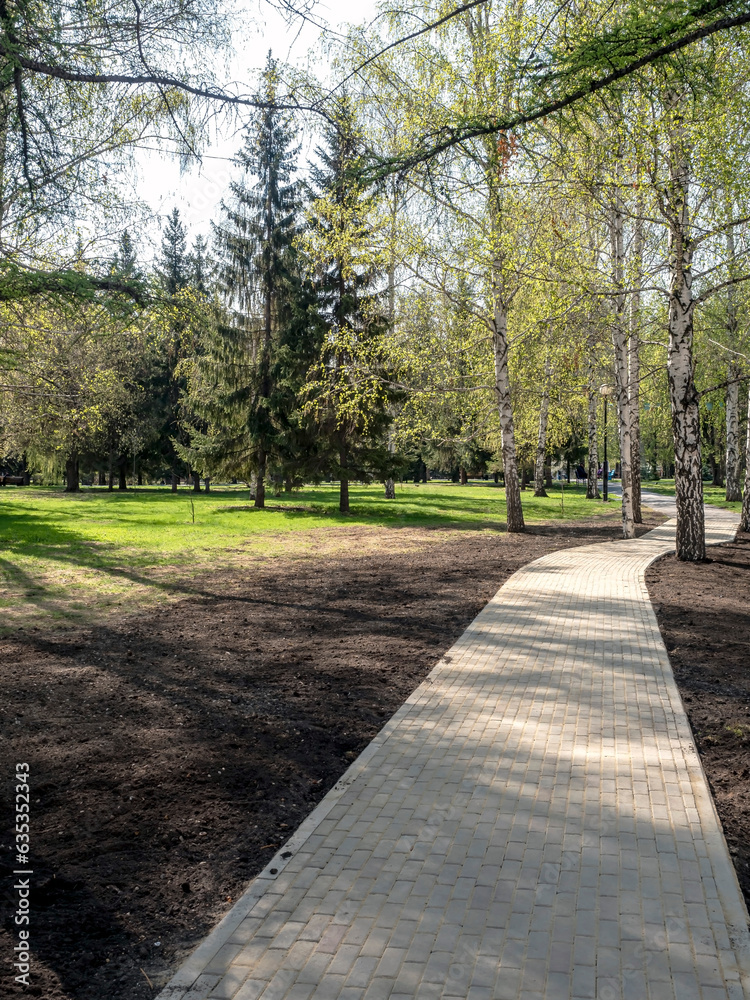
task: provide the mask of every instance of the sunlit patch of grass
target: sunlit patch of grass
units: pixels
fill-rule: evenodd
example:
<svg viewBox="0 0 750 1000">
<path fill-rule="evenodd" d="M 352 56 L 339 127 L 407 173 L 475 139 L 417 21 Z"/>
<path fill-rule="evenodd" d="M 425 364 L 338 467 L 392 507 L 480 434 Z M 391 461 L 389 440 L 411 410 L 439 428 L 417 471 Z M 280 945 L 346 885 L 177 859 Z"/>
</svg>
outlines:
<svg viewBox="0 0 750 1000">
<path fill-rule="evenodd" d="M 222 488 L 208 494 L 148 488 L 117 492 L 89 489 L 72 496 L 50 488 L 5 488 L 0 495 L 0 607 L 5 628 L 38 620 L 57 621 L 90 619 L 112 610 L 124 614 L 193 592 L 201 578 L 229 571 L 248 571 L 267 560 L 335 556 L 348 552 L 361 556 L 385 551 L 416 551 L 454 531 L 505 531 L 505 491 L 489 483 L 465 486 L 435 482 L 399 486 L 395 500 L 386 501 L 381 485 L 351 486 L 351 513 L 339 514 L 337 484 L 313 487 L 269 500 L 267 510 L 256 510 L 249 501 L 246 489 Z M 523 494 L 524 514 L 529 521 L 571 520 L 609 512 L 614 506 L 585 500 L 585 489 L 555 484 L 548 498 L 534 498 L 530 490 Z"/>
<path fill-rule="evenodd" d="M 709 504 L 740 513 L 742 505 L 741 501 L 725 501 L 725 488 L 714 486 L 704 481 L 703 485 L 704 501 Z M 654 482 L 643 481 L 641 490 L 654 492 L 666 496 L 674 496 L 675 492 L 674 480 L 663 479 Z"/>
</svg>

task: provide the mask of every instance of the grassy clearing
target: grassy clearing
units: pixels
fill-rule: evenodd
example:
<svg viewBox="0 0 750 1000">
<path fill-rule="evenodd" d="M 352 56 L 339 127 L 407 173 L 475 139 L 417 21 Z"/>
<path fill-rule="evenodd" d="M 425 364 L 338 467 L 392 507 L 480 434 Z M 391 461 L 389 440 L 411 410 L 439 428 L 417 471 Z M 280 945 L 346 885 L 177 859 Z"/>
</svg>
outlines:
<svg viewBox="0 0 750 1000">
<path fill-rule="evenodd" d="M 742 505 L 740 501 L 726 502 L 725 497 L 725 488 L 712 486 L 708 483 L 703 482 L 704 501 L 709 504 L 740 513 Z M 674 496 L 675 488 L 673 479 L 663 479 L 656 482 L 642 482 L 643 491 L 649 491 L 668 496 Z"/>
<path fill-rule="evenodd" d="M 186 489 L 174 494 L 166 488 L 141 488 L 122 493 L 86 488 L 77 496 L 49 488 L 6 488 L 0 495 L 0 609 L 4 626 L 94 618 L 112 610 L 126 613 L 194 591 L 193 580 L 212 571 L 252 569 L 253 564 L 283 555 L 288 558 L 334 553 L 354 546 L 358 555 L 387 546 L 390 552 L 429 545 L 429 535 L 423 529 L 502 531 L 505 527 L 505 491 L 490 484 L 459 486 L 440 482 L 420 485 L 406 484 L 398 488 L 395 502 L 383 499 L 381 485 L 351 487 L 351 514 L 338 514 L 338 492 L 334 485 L 315 487 L 269 500 L 269 510 L 254 510 L 245 488 L 228 487 L 197 495 Z M 585 500 L 585 488 L 556 484 L 546 499 L 524 493 L 524 512 L 529 521 L 571 520 L 604 513 L 613 507 Z"/>
</svg>

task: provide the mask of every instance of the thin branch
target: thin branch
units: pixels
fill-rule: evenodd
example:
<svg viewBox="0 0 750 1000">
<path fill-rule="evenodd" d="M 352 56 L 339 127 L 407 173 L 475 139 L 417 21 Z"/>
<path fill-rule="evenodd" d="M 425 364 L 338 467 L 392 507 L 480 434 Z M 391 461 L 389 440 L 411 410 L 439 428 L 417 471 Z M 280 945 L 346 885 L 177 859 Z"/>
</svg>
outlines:
<svg viewBox="0 0 750 1000">
<path fill-rule="evenodd" d="M 729 379 L 705 389 L 699 391 L 698 394 L 699 397 L 709 394 L 720 389 L 726 388 L 730 385 L 747 381 L 750 381 L 750 375 L 741 375 L 743 376 L 738 376 L 732 379 Z"/>
<path fill-rule="evenodd" d="M 422 35 L 440 26 L 462 13 L 482 4 L 489 2 L 489 0 L 471 0 L 435 21 L 430 23 L 419 29 L 390 43 L 362 62 L 356 67 L 325 96 L 329 97 L 344 86 L 353 77 L 390 50 Z"/>
<path fill-rule="evenodd" d="M 402 158 L 380 159 L 368 170 L 373 181 L 414 167 L 431 159 L 466 140 L 515 129 L 561 111 L 625 78 L 664 57 L 675 53 L 695 42 L 722 31 L 750 23 L 750 11 L 736 16 L 723 18 L 689 32 L 677 39 L 650 51 L 625 65 L 583 85 L 565 96 L 549 102 L 536 109 L 505 118 L 497 118 L 486 124 L 449 127 L 440 130 L 445 138 L 439 138 L 428 148 L 419 149 L 410 155 Z M 714 8 L 727 5 L 717 3 Z"/>
<path fill-rule="evenodd" d="M 713 344 L 730 353 L 743 358 L 750 361 L 750 355 L 740 352 L 728 347 L 725 345 L 711 338 L 707 338 L 708 341 Z"/>
<path fill-rule="evenodd" d="M 30 58 L 19 53 L 0 39 L 0 55 L 20 67 L 43 76 L 75 83 L 102 84 L 118 83 L 128 86 L 141 86 L 148 85 L 174 88 L 198 97 L 234 106 L 243 106 L 258 109 L 267 109 L 272 108 L 284 111 L 312 111 L 328 119 L 326 111 L 316 105 L 303 105 L 296 102 L 276 101 L 272 102 L 229 94 L 221 90 L 216 90 L 195 86 L 177 78 L 156 73 L 141 75 L 81 72 Z"/>
</svg>

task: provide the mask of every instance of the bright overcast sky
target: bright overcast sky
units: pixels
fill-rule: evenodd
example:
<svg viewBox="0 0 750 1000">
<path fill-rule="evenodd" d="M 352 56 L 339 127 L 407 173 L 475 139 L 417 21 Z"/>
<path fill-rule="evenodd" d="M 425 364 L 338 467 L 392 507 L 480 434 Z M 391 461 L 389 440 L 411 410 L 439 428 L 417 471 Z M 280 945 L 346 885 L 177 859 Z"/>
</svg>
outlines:
<svg viewBox="0 0 750 1000">
<path fill-rule="evenodd" d="M 231 135 L 227 129 L 226 134 L 207 148 L 202 162 L 181 173 L 178 157 L 141 151 L 138 156 L 140 175 L 137 182 L 137 193 L 163 221 L 176 205 L 189 229 L 192 238 L 199 233 L 209 236 L 210 220 L 217 217 L 217 207 L 227 188 L 228 181 L 238 173 L 231 160 L 242 142 L 241 135 Z M 309 24 L 288 26 L 280 15 L 260 0 L 256 22 L 244 33 L 248 40 L 232 59 L 230 75 L 243 84 L 248 83 L 248 90 L 259 69 L 264 66 L 269 49 L 282 61 L 298 65 L 306 64 L 308 54 L 318 40 L 320 32 Z M 315 7 L 316 19 L 327 21 L 333 29 L 347 22 L 359 24 L 371 21 L 376 13 L 374 0 L 326 0 Z"/>
</svg>

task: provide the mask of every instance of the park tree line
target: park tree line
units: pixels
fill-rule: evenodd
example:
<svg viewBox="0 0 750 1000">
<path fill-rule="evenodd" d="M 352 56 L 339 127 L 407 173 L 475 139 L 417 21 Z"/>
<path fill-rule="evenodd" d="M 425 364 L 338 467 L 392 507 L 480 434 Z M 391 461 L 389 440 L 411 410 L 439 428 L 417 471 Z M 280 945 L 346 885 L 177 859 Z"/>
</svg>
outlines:
<svg viewBox="0 0 750 1000">
<path fill-rule="evenodd" d="M 10 213 L 2 218 L 2 449 L 13 459 L 65 469 L 69 489 L 83 466 L 124 487 L 129 468 L 176 483 L 178 475 L 234 477 L 251 483 L 259 507 L 269 481 L 278 489 L 333 476 L 341 485 L 341 510 L 346 510 L 351 479 L 378 478 L 392 497 L 394 477 L 440 469 L 465 482 L 469 475 L 491 475 L 505 487 L 509 531 L 524 531 L 521 493 L 549 489 L 551 460 L 585 465 L 591 501 L 597 500 L 606 405 L 612 420 L 609 455 L 622 477 L 623 536 L 632 537 L 641 518 L 641 478 L 675 474 L 680 558 L 704 558 L 703 479 L 707 472 L 736 501 L 744 495 L 743 525 L 750 529 L 748 390 L 748 193 L 744 167 L 748 141 L 746 4 L 568 5 L 509 0 L 419 6 L 420 28 L 414 31 L 414 9 L 389 5 L 386 15 L 326 49 L 334 80 L 324 83 L 269 60 L 256 94 L 245 97 L 189 76 L 154 72 L 178 34 L 198 50 L 207 39 L 191 34 L 191 17 L 211 5 L 155 2 L 151 65 L 87 66 L 91 45 L 81 42 L 76 70 L 61 66 L 54 25 L 27 32 L 23 4 L 2 18 L 17 41 L 0 51 L 8 69 L 4 151 Z M 48 99 L 55 81 L 65 81 L 70 115 L 95 98 L 110 156 L 158 123 L 190 150 L 210 107 L 229 105 L 247 115 L 237 174 L 208 239 L 191 246 L 176 212 L 167 223 L 158 261 L 146 265 L 125 228 L 115 254 L 97 259 L 83 248 L 63 262 L 54 252 L 54 228 L 82 211 L 84 189 L 100 201 L 102 152 L 87 146 L 79 163 L 48 125 L 58 112 Z M 121 109 L 139 89 L 150 98 L 133 106 L 130 138 L 119 133 L 102 94 L 115 95 Z M 107 3 L 81 28 L 107 48 Z M 298 162 L 301 137 L 314 131 L 319 144 L 310 166 Z M 113 222 L 125 211 L 109 190 L 104 203 Z M 139 27 L 117 21 L 123 39 Z M 160 44 L 159 17 L 169 29 Z"/>
</svg>

